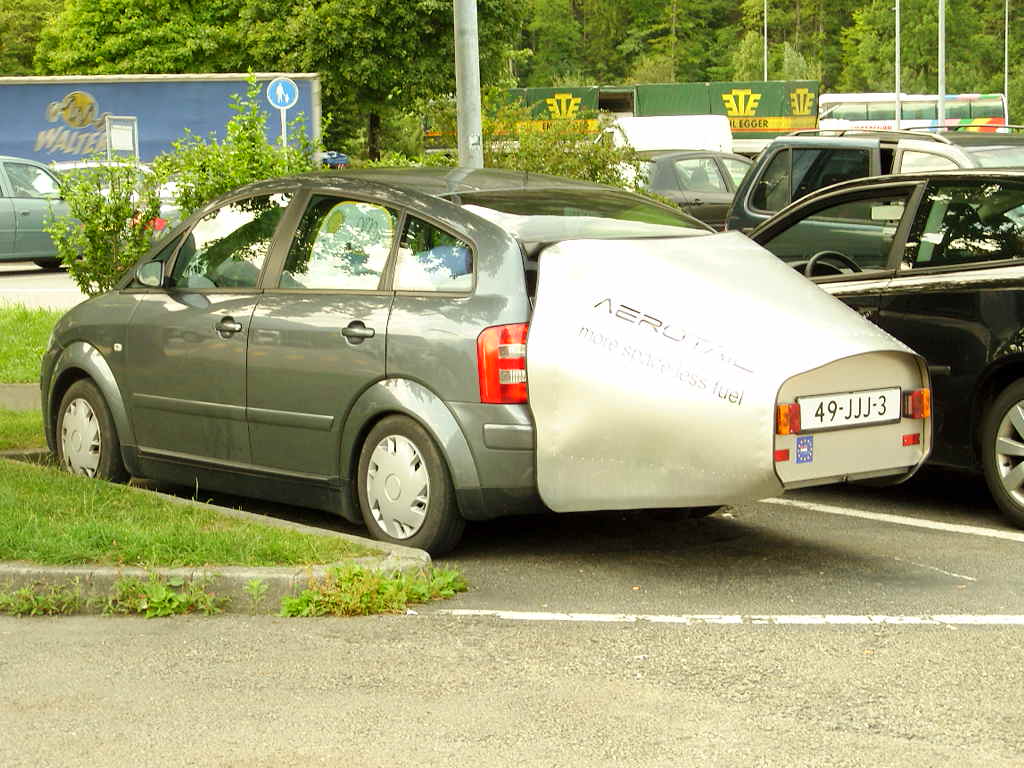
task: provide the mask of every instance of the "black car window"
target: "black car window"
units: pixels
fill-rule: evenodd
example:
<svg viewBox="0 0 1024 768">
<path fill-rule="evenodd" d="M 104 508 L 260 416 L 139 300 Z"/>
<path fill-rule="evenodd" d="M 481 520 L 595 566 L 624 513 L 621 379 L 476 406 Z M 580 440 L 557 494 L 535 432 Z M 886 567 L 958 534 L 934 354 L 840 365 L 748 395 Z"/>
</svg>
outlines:
<svg viewBox="0 0 1024 768">
<path fill-rule="evenodd" d="M 831 148 L 812 149 L 808 148 L 794 148 L 792 165 L 793 165 L 792 177 L 793 200 L 797 200 L 816 190 L 845 180 L 865 177 L 869 175 L 869 153 L 867 149 Z"/>
<path fill-rule="evenodd" d="M 208 290 L 218 288 L 256 288 L 276 228 L 291 196 L 285 193 L 244 199 L 227 204 L 209 213 L 199 220 L 187 236 L 179 250 L 170 281 L 172 287 L 196 290 Z"/>
<path fill-rule="evenodd" d="M 751 205 L 756 209 L 763 211 L 779 211 L 790 202 L 789 184 L 790 170 L 790 150 L 786 149 L 777 153 L 769 162 L 755 186 L 751 201 Z"/>
<path fill-rule="evenodd" d="M 824 277 L 862 272 L 874 272 L 887 269 L 891 250 L 896 231 L 906 209 L 907 193 L 852 199 L 848 197 L 839 202 L 799 219 L 761 245 L 786 262 L 803 272 L 809 260 L 817 255 L 811 275 Z"/>
<path fill-rule="evenodd" d="M 697 192 L 718 192 L 727 193 L 727 189 L 716 164 L 712 158 L 701 158 L 687 158 L 675 161 L 674 166 L 680 186 L 684 191 Z"/>
<path fill-rule="evenodd" d="M 469 244 L 417 218 L 409 216 L 400 242 L 395 272 L 395 289 L 407 291 L 470 292 L 473 284 L 473 253 Z"/>
<path fill-rule="evenodd" d="M 997 260 L 1019 259 L 1024 257 L 1024 185 L 982 180 L 976 183 L 955 182 L 930 184 L 916 221 L 913 234 L 907 244 L 904 268 L 955 266 Z"/>
<path fill-rule="evenodd" d="M 328 196 L 317 195 L 311 199 L 296 231 L 279 284 L 279 288 L 294 289 L 379 290 L 383 272 L 392 248 L 397 220 L 396 212 L 380 205 Z"/>
</svg>

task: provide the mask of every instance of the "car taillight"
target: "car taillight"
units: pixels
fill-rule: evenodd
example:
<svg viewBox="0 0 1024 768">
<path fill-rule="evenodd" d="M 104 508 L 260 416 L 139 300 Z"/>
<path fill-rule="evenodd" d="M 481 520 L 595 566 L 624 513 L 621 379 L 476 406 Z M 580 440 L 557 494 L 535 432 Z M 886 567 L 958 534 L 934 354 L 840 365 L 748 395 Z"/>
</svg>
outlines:
<svg viewBox="0 0 1024 768">
<path fill-rule="evenodd" d="M 904 393 L 903 398 L 903 416 L 907 418 L 918 419 L 923 419 L 931 417 L 931 396 L 930 389 L 926 388 Z"/>
<path fill-rule="evenodd" d="M 795 403 L 777 405 L 776 422 L 776 434 L 780 435 L 799 434 L 801 427 L 801 417 L 799 404 Z"/>
<path fill-rule="evenodd" d="M 526 371 L 526 343 L 528 323 L 488 327 L 478 335 L 477 346 L 480 398 L 482 403 L 514 404 L 528 402 Z"/>
</svg>

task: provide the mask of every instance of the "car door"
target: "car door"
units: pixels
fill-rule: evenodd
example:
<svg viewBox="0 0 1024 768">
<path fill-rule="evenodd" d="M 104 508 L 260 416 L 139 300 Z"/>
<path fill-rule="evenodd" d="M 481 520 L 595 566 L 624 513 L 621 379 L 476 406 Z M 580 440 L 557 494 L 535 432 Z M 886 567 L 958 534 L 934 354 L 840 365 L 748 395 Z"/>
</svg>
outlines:
<svg viewBox="0 0 1024 768">
<path fill-rule="evenodd" d="M 60 200 L 59 184 L 55 176 L 39 165 L 7 160 L 3 164 L 11 192 L 10 200 L 15 221 L 15 229 L 13 251 L 16 258 L 28 260 L 56 258 L 56 248 L 51 237 L 43 228 L 50 216 L 61 216 L 67 214 L 67 205 Z"/>
<path fill-rule="evenodd" d="M 723 229 L 728 211 L 733 195 L 733 190 L 720 167 L 711 154 L 677 159 L 673 163 L 674 171 L 679 183 L 681 194 L 679 203 L 685 211 L 719 230 Z"/>
<path fill-rule="evenodd" d="M 881 296 L 895 271 L 896 261 L 911 219 L 909 213 L 921 184 L 903 183 L 873 186 L 816 198 L 781 217 L 777 217 L 753 232 L 751 236 L 757 242 L 870 320 L 877 320 Z"/>
<path fill-rule="evenodd" d="M 245 412 L 245 362 L 252 315 L 261 290 L 261 274 L 290 194 L 272 194 L 234 200 L 207 213 L 159 255 L 169 263 L 164 287 L 138 291 L 138 304 L 127 330 L 124 352 L 128 382 L 129 404 L 139 450 L 154 457 L 175 460 L 210 460 L 221 463 L 249 464 L 251 455 Z"/>
<path fill-rule="evenodd" d="M 1017 265 L 1024 250 L 1024 185 L 1009 179 L 949 177 L 931 180 L 920 205 L 897 272 L 883 296 L 878 324 L 927 358 L 932 376 L 935 406 L 934 461 L 958 467 L 975 466 L 971 410 L 979 378 L 993 360 L 1019 356 L 1024 316 L 1024 280 Z"/>
<path fill-rule="evenodd" d="M 329 193 L 315 193 L 303 202 L 295 232 L 274 270 L 253 314 L 246 366 L 246 407 L 254 465 L 322 477 L 337 476 L 341 426 L 350 407 L 361 392 L 384 375 L 388 320 L 395 294 L 385 285 L 385 270 L 394 247 L 399 213 L 384 205 Z"/>
<path fill-rule="evenodd" d="M 14 258 L 14 247 L 16 228 L 16 218 L 10 188 L 5 175 L 0 166 L 0 261 Z"/>
</svg>

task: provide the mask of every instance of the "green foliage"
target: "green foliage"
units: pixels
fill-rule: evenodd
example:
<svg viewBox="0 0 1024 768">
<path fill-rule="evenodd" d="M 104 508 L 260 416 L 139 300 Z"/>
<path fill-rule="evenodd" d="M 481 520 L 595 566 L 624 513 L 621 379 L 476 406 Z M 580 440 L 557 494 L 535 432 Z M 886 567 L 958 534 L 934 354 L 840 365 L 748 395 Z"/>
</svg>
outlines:
<svg viewBox="0 0 1024 768">
<path fill-rule="evenodd" d="M 254 614 L 258 611 L 259 607 L 269 588 L 267 583 L 258 578 L 252 578 L 245 585 L 244 590 L 250 600 L 250 612 Z"/>
<path fill-rule="evenodd" d="M 33 60 L 38 42 L 48 14 L 52 6 L 49 0 L 5 0 L 0 9 L 0 76 L 16 76 L 33 74 Z"/>
<path fill-rule="evenodd" d="M 353 616 L 402 612 L 409 603 L 420 603 L 449 597 L 468 588 L 458 571 L 433 569 L 412 576 L 398 572 L 389 575 L 355 566 L 348 566 L 343 568 L 331 568 L 322 582 L 311 579 L 309 587 L 296 596 L 282 599 L 281 615 L 291 617 L 336 616 Z"/>
<path fill-rule="evenodd" d="M 221 0 L 211 3 L 174 3 L 169 0 L 64 0 L 62 10 L 52 16 L 43 30 L 35 59 L 37 74 L 187 73 L 244 71 L 250 62 L 240 40 L 237 19 L 245 0 Z"/>
<path fill-rule="evenodd" d="M 125 271 L 147 251 L 154 235 L 153 220 L 159 216 L 161 202 L 158 193 L 163 177 L 160 173 L 147 172 L 132 159 L 116 159 L 109 161 L 98 159 L 99 164 L 64 174 L 61 181 L 61 194 L 69 209 L 69 215 L 51 218 L 43 227 L 53 238 L 59 256 L 69 274 L 83 292 L 91 297 L 110 290 Z"/>
<path fill-rule="evenodd" d="M 24 587 L 12 592 L 0 591 L 0 614 L 15 616 L 41 616 L 64 615 L 74 613 L 82 607 L 83 601 L 77 580 L 74 584 L 37 587 Z"/>
<path fill-rule="evenodd" d="M 219 598 L 207 591 L 207 584 L 200 580 L 188 581 L 178 578 L 164 579 L 152 573 L 147 581 L 134 578 L 125 578 L 115 583 L 114 594 L 106 601 L 104 612 L 108 614 L 140 614 L 150 618 L 192 613 L 211 615 L 222 612 L 227 602 L 227 598 Z"/>
<path fill-rule="evenodd" d="M 0 383 L 33 383 L 39 380 L 41 358 L 46 348 L 49 335 L 64 312 L 57 310 L 30 308 L 19 304 L 0 306 Z"/>
<path fill-rule="evenodd" d="M 264 131 L 268 115 L 262 106 L 261 87 L 250 75 L 246 95 L 232 95 L 231 108 L 235 113 L 227 123 L 224 140 L 218 140 L 214 135 L 204 138 L 189 134 L 174 144 L 174 153 L 159 157 L 154 165 L 162 176 L 173 176 L 176 182 L 174 200 L 184 218 L 217 197 L 242 185 L 279 176 L 318 169 L 314 154 L 321 148 L 308 140 L 301 115 L 289 124 L 289 145 L 268 144 Z"/>
</svg>

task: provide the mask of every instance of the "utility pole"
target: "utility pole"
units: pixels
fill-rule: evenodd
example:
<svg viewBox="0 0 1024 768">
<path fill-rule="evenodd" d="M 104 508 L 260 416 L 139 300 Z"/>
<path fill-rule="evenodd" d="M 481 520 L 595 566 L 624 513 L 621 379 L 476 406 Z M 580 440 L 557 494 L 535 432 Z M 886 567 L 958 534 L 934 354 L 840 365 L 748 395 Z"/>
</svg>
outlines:
<svg viewBox="0 0 1024 768">
<path fill-rule="evenodd" d="M 901 41 L 900 18 L 900 0 L 896 0 L 895 9 L 895 98 L 896 120 L 895 124 L 896 130 L 901 130 L 901 125 L 902 110 L 901 101 Z"/>
<path fill-rule="evenodd" d="M 768 81 L 768 4 L 767 0 L 764 0 L 763 9 L 763 80 Z"/>
<path fill-rule="evenodd" d="M 476 0 L 454 0 L 454 12 L 458 150 L 459 166 L 474 168 L 483 168 L 483 160 L 479 62 L 479 50 Z"/>
<path fill-rule="evenodd" d="M 946 58 L 945 43 L 945 22 L 946 18 L 945 7 L 945 0 L 938 0 L 938 33 L 939 37 L 938 46 L 938 120 L 940 128 L 945 125 L 945 107 L 946 95 L 945 62 Z"/>
</svg>

